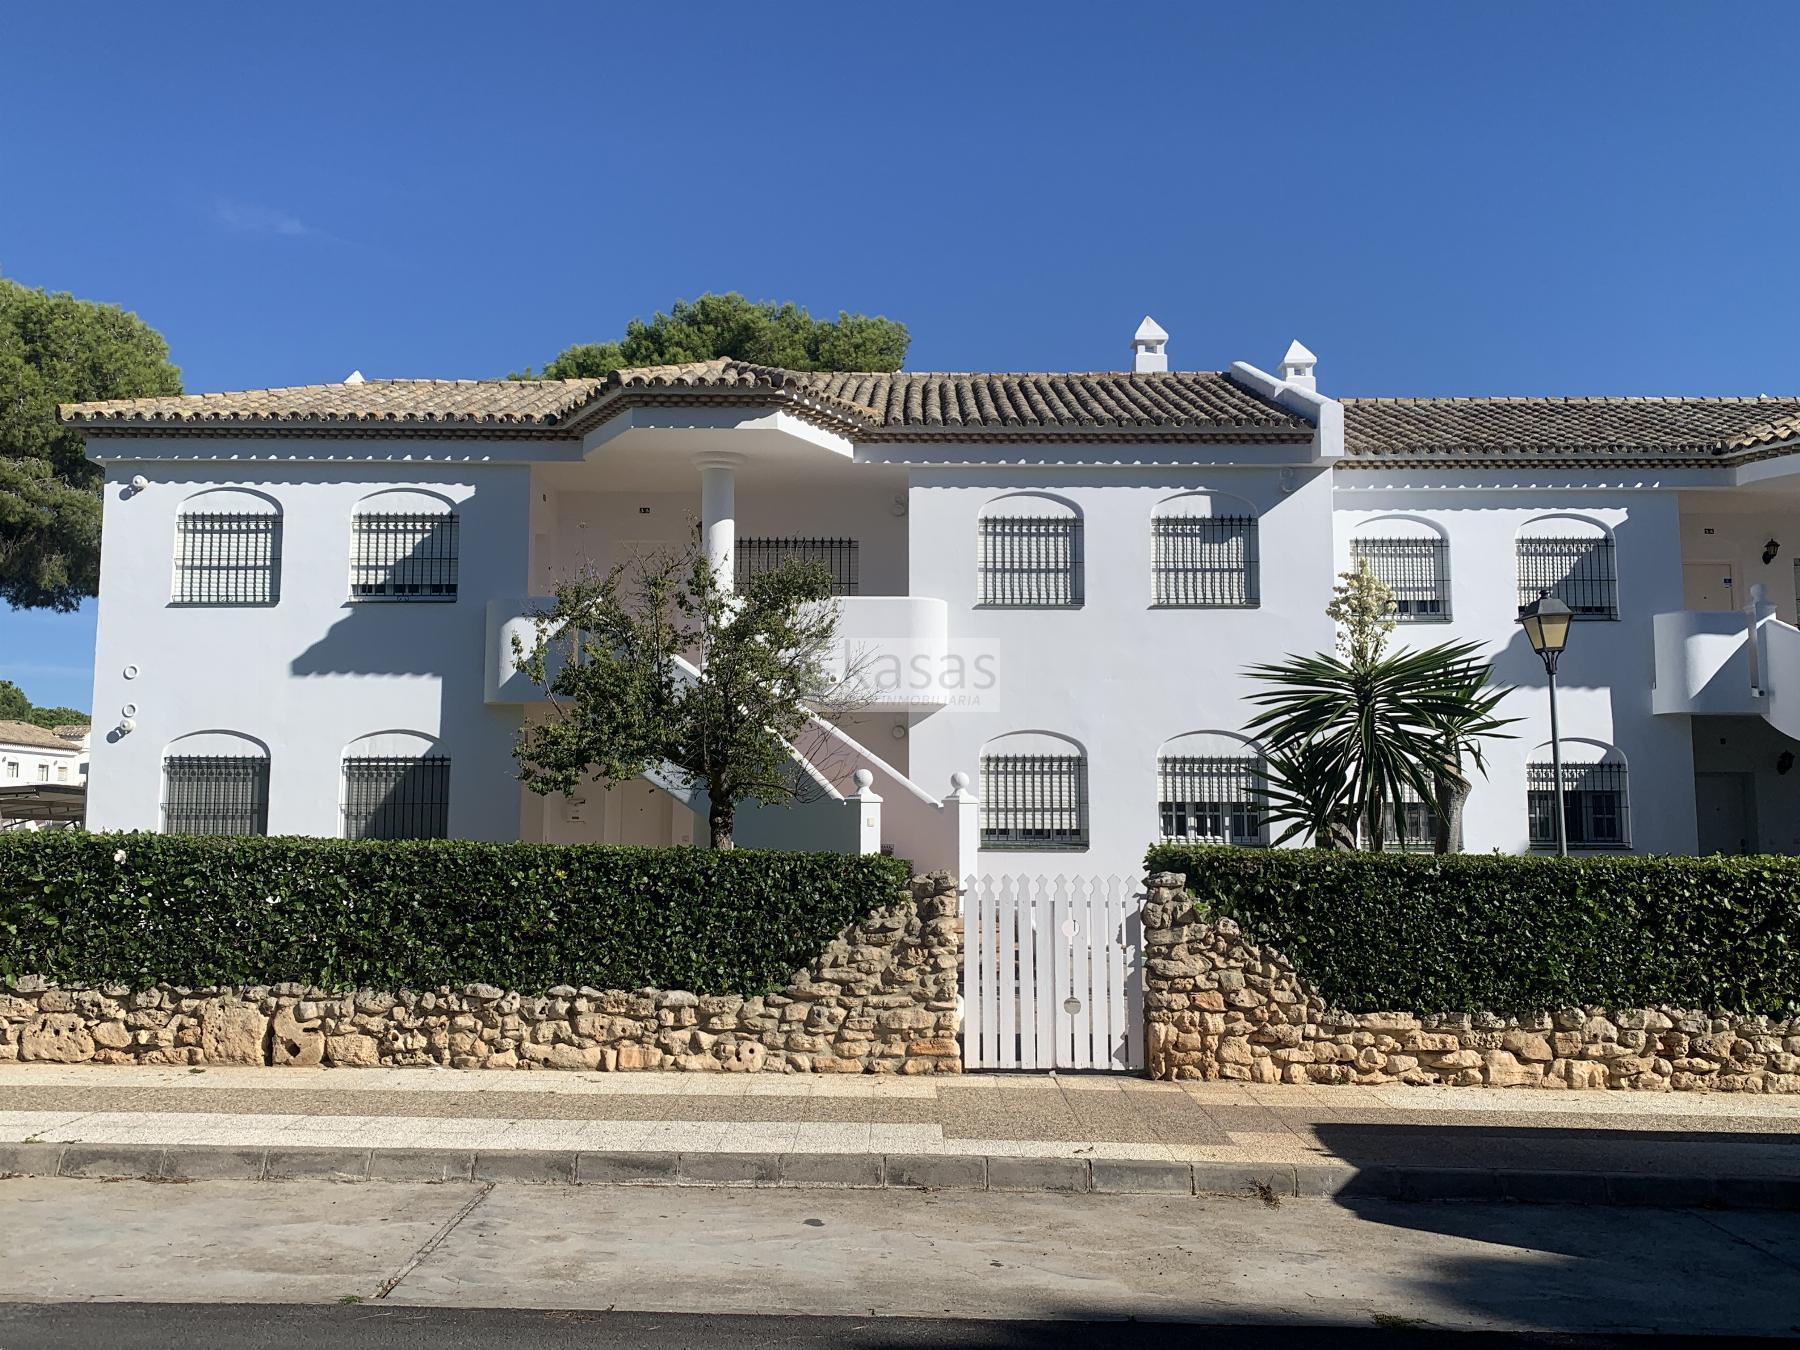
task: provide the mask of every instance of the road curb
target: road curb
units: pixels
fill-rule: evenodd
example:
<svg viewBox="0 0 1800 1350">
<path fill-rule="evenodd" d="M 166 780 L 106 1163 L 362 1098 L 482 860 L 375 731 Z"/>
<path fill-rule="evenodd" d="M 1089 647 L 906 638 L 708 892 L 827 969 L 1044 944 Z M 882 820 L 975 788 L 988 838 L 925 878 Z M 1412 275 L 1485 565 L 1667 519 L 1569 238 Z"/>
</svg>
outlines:
<svg viewBox="0 0 1800 1350">
<path fill-rule="evenodd" d="M 726 1152 L 606 1152 L 365 1148 L 262 1148 L 31 1142 L 0 1145 L 0 1175 L 186 1182 L 221 1180 L 451 1183 L 502 1182 L 543 1185 L 730 1186 L 823 1189 L 946 1189 L 1024 1193 L 1236 1197 L 1277 1203 L 1285 1199 L 1464 1201 L 1800 1211 L 1800 1178 L 1746 1178 L 1472 1168 L 1272 1164 L 938 1154 L 827 1154 Z"/>
</svg>

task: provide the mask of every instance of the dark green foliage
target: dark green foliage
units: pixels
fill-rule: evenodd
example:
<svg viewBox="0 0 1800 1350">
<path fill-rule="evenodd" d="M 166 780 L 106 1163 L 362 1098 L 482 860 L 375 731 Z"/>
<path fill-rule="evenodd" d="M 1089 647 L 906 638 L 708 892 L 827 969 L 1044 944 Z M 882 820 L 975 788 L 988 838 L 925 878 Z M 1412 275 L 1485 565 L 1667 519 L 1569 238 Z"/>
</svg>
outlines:
<svg viewBox="0 0 1800 1350">
<path fill-rule="evenodd" d="M 508 377 L 518 379 L 601 378 L 621 368 L 704 361 L 720 357 L 793 370 L 893 372 L 901 369 L 910 339 L 905 325 L 885 318 L 840 312 L 836 320 L 816 319 L 796 304 L 748 300 L 739 293 L 705 293 L 693 302 L 677 300 L 669 313 L 657 312 L 649 322 L 632 318 L 621 341 L 575 344 L 561 351 L 538 376 L 528 369 Z"/>
<path fill-rule="evenodd" d="M 38 974 L 66 983 L 260 984 L 290 980 L 333 988 L 423 989 L 483 982 L 535 993 L 560 984 L 752 994 L 780 987 L 846 926 L 893 900 L 909 875 L 905 862 L 881 856 L 434 841 L 399 842 L 44 832 L 0 835 L 0 975 Z"/>
<path fill-rule="evenodd" d="M 102 469 L 85 458 L 83 436 L 57 423 L 57 405 L 65 402 L 180 394 L 179 370 L 168 362 L 165 340 L 136 316 L 118 308 L 29 288 L 0 276 L 0 599 L 16 607 L 70 610 L 97 591 Z"/>
<path fill-rule="evenodd" d="M 1186 874 L 1189 889 L 1210 912 L 1238 920 L 1253 940 L 1274 945 L 1334 1004 L 1352 1011 L 1477 1012 L 1523 1013 L 1592 1004 L 1621 1008 L 1660 1004 L 1695 1010 L 1784 1015 L 1800 1010 L 1800 859 L 1780 857 L 1606 857 L 1571 859 L 1477 855 L 1434 857 L 1304 850 L 1258 850 L 1159 845 L 1148 850 L 1148 869 Z"/>
<path fill-rule="evenodd" d="M 60 725 L 87 723 L 90 719 L 87 713 L 68 707 L 35 707 L 16 683 L 0 678 L 0 721 L 14 721 L 28 723 L 47 729 Z"/>
</svg>

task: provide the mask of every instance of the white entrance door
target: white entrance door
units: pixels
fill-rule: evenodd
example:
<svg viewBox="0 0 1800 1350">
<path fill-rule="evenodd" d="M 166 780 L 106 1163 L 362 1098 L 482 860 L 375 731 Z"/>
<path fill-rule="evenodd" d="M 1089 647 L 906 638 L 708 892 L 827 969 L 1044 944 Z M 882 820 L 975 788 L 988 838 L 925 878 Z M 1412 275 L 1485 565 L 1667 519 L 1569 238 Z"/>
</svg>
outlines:
<svg viewBox="0 0 1800 1350">
<path fill-rule="evenodd" d="M 1749 601 L 1735 598 L 1732 566 L 1728 563 L 1689 562 L 1683 564 L 1684 592 L 1684 605 L 1688 610 L 1705 611 L 1722 611 L 1740 608 Z"/>
<path fill-rule="evenodd" d="M 1119 877 L 969 877 L 965 893 L 964 1063 L 970 1068 L 1135 1070 L 1143 1067 L 1142 943 L 1137 888 Z"/>
</svg>

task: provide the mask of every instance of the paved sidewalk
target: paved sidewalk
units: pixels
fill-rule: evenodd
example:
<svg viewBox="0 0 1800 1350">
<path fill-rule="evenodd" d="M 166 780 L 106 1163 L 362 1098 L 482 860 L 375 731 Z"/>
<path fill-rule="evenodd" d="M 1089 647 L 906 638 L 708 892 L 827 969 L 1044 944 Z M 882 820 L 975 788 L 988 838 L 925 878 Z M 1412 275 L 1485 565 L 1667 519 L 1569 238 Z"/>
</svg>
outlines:
<svg viewBox="0 0 1800 1350">
<path fill-rule="evenodd" d="M 654 1074 L 485 1073 L 423 1070 L 185 1069 L 0 1064 L 0 1171 L 31 1174 L 197 1177 L 611 1181 L 957 1187 L 1194 1193 L 1363 1194 L 1403 1198 L 1501 1198 L 1646 1204 L 1800 1208 L 1800 1098 L 1724 1095 L 1165 1084 L 1124 1076 L 974 1076 L 932 1079 Z"/>
</svg>

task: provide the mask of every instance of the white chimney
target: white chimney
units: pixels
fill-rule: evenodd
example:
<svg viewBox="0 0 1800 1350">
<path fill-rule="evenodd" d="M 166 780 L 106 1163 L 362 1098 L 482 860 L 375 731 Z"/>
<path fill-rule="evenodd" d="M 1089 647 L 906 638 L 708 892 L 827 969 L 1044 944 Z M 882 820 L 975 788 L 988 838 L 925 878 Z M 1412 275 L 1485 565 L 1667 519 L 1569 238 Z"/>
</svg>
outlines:
<svg viewBox="0 0 1800 1350">
<path fill-rule="evenodd" d="M 1285 383 L 1316 393 L 1316 380 L 1313 373 L 1317 357 L 1296 339 L 1287 350 L 1280 364 L 1280 375 Z"/>
<path fill-rule="evenodd" d="M 1147 314 L 1135 333 L 1132 343 L 1134 373 L 1165 372 L 1169 369 L 1165 346 L 1169 335 Z"/>
<path fill-rule="evenodd" d="M 360 370 L 354 370 L 344 379 L 343 384 L 348 385 L 359 385 L 365 383 L 365 378 Z"/>
</svg>

